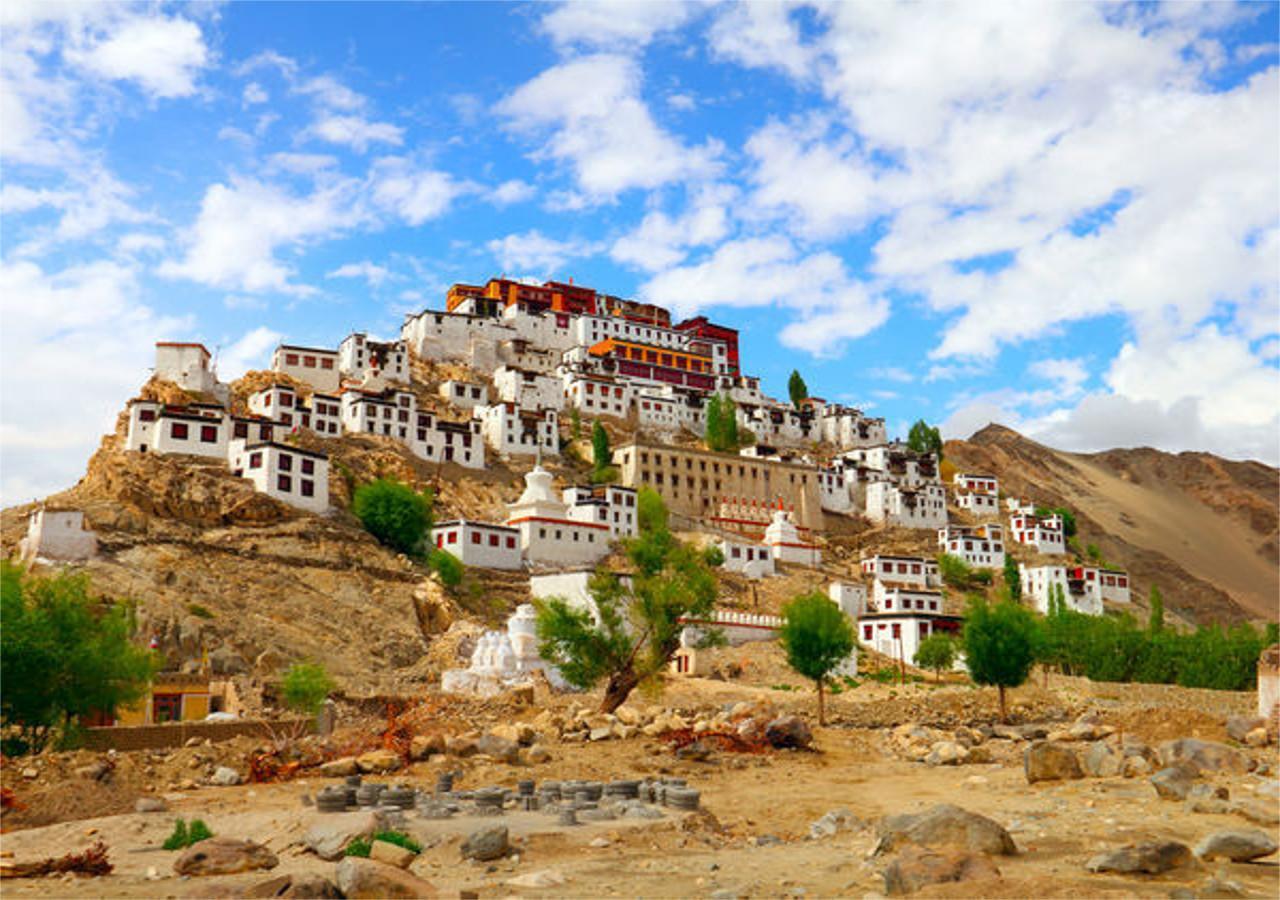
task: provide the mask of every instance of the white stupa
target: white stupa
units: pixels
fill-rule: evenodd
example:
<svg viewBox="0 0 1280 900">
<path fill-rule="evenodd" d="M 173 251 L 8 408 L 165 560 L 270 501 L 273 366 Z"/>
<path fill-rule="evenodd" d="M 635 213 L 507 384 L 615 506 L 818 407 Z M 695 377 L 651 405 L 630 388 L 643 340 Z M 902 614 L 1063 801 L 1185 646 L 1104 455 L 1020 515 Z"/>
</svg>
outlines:
<svg viewBox="0 0 1280 900">
<path fill-rule="evenodd" d="M 530 682 L 532 673 L 542 671 L 553 686 L 562 689 L 567 686 L 557 671 L 538 655 L 535 608 L 530 604 L 522 604 L 508 620 L 506 631 L 489 631 L 480 636 L 467 669 L 450 670 L 443 673 L 441 687 L 446 693 L 461 693 L 482 696 L 493 696 L 512 686 Z"/>
</svg>

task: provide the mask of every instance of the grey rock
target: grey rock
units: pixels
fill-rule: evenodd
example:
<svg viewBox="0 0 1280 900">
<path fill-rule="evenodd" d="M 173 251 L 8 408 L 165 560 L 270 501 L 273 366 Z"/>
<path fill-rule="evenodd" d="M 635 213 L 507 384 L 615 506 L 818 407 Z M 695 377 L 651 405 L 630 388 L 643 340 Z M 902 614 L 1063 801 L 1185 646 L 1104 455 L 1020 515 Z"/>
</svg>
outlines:
<svg viewBox="0 0 1280 900">
<path fill-rule="evenodd" d="M 1231 811 L 1257 824 L 1264 825 L 1275 825 L 1280 824 L 1280 813 L 1273 804 L 1264 804 L 1253 801 L 1238 801 L 1233 803 Z"/>
<path fill-rule="evenodd" d="M 1183 738 L 1161 744 L 1158 751 L 1161 764 L 1166 767 L 1185 762 L 1199 772 L 1224 772 L 1244 774 L 1250 771 L 1253 764 L 1246 754 L 1225 744 L 1193 738 Z"/>
<path fill-rule="evenodd" d="M 864 823 L 845 808 L 830 811 L 809 825 L 809 838 L 815 840 L 833 836 L 840 832 L 862 828 Z"/>
<path fill-rule="evenodd" d="M 1085 773 L 1091 777 L 1113 777 L 1120 775 L 1123 762 L 1123 755 L 1105 741 L 1098 741 L 1091 744 L 1083 755 L 1082 763 Z"/>
<path fill-rule="evenodd" d="M 518 763 L 520 746 L 517 742 L 491 734 L 485 734 L 476 742 L 476 751 L 481 754 L 487 755 L 513 765 Z"/>
<path fill-rule="evenodd" d="M 1034 741 L 1024 752 L 1024 771 L 1028 783 L 1053 780 L 1079 779 L 1084 777 L 1084 773 L 1074 749 L 1060 743 L 1048 741 Z"/>
<path fill-rule="evenodd" d="M 884 853 L 903 843 L 913 843 L 925 846 L 939 846 L 952 845 L 974 852 L 1014 856 L 1018 851 L 1013 839 L 1005 829 L 992 819 L 949 804 L 939 804 L 921 813 L 887 816 L 878 823 L 879 840 L 875 853 Z"/>
<path fill-rule="evenodd" d="M 474 859 L 480 861 L 487 861 L 500 858 L 508 852 L 510 846 L 507 826 L 497 825 L 490 825 L 472 832 L 460 847 L 463 858 Z"/>
<path fill-rule="evenodd" d="M 1258 717 L 1232 716 L 1226 720 L 1226 730 L 1229 737 L 1238 742 L 1243 743 L 1250 732 L 1260 727 L 1265 727 L 1266 719 Z"/>
<path fill-rule="evenodd" d="M 935 850 L 908 845 L 886 868 L 883 875 L 886 893 L 890 895 L 900 895 L 913 893 L 927 885 L 957 882 L 982 878 L 1000 878 L 1000 871 L 990 859 L 980 854 L 955 850 Z"/>
<path fill-rule="evenodd" d="M 345 817 L 351 821 L 336 821 L 330 818 L 314 825 L 303 835 L 302 842 L 306 849 L 314 853 L 322 859 L 330 861 L 340 859 L 349 843 L 359 837 L 368 837 L 375 831 L 375 825 L 373 817 L 366 815 Z"/>
<path fill-rule="evenodd" d="M 929 766 L 950 765 L 961 765 L 969 759 L 969 750 L 957 741 L 939 741 L 932 745 L 929 753 L 923 761 Z"/>
<path fill-rule="evenodd" d="M 417 898 L 437 896 L 437 891 L 430 883 L 396 867 L 369 859 L 354 857 L 346 857 L 337 865 L 336 878 L 338 890 L 346 898 Z"/>
<path fill-rule="evenodd" d="M 1187 795 L 1188 799 L 1211 799 L 1229 800 L 1229 792 L 1226 787 L 1204 783 L 1200 783 L 1192 785 Z"/>
<path fill-rule="evenodd" d="M 1174 841 L 1153 841 L 1119 848 L 1093 857 L 1086 864 L 1086 869 L 1092 873 L 1106 872 L 1159 874 L 1192 862 L 1191 850 L 1185 845 Z"/>
<path fill-rule="evenodd" d="M 805 720 L 795 715 L 784 715 L 771 720 L 765 727 L 765 736 L 770 745 L 776 748 L 785 748 L 806 749 L 812 745 L 812 732 Z"/>
<path fill-rule="evenodd" d="M 225 766 L 219 766 L 211 777 L 211 782 L 216 785 L 225 786 L 234 786 L 241 783 L 241 777 L 236 770 Z"/>
<path fill-rule="evenodd" d="M 168 804 L 162 797 L 148 796 L 138 797 L 135 803 L 135 812 L 140 813 L 152 813 L 163 812 L 168 809 Z"/>
<path fill-rule="evenodd" d="M 1192 786 L 1192 781 L 1185 767 L 1172 766 L 1161 770 L 1151 776 L 1149 780 L 1160 797 L 1167 800 L 1181 800 L 1186 799 Z"/>
<path fill-rule="evenodd" d="M 1277 844 L 1267 833 L 1257 829 L 1220 830 L 1207 836 L 1198 843 L 1194 851 L 1196 856 L 1206 861 L 1222 857 L 1227 858 L 1235 862 L 1245 862 L 1275 853 L 1278 848 Z"/>
<path fill-rule="evenodd" d="M 252 870 L 274 868 L 278 863 L 277 857 L 266 847 L 252 841 L 216 836 L 189 846 L 173 863 L 173 871 L 179 875 L 193 876 L 233 874 Z"/>
<path fill-rule="evenodd" d="M 244 658 L 229 647 L 224 645 L 209 654 L 209 663 L 211 672 L 216 675 L 235 675 L 248 673 L 249 667 Z"/>
<path fill-rule="evenodd" d="M 590 730 L 588 734 L 588 740 L 593 741 L 602 741 L 610 739 L 613 735 L 611 727 L 607 726 L 601 726 Z"/>
</svg>

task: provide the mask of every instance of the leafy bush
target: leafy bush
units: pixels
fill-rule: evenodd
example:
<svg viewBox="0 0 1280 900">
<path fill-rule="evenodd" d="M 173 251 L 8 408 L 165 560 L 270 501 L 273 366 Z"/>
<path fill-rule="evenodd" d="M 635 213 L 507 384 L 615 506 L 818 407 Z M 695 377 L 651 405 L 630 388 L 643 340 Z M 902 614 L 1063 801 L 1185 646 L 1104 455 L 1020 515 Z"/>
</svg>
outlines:
<svg viewBox="0 0 1280 900">
<path fill-rule="evenodd" d="M 214 618 L 214 613 L 210 611 L 207 607 L 197 603 L 189 603 L 187 608 L 190 614 L 199 618 L 208 619 Z"/>
<path fill-rule="evenodd" d="M 435 550 L 429 555 L 428 565 L 432 571 L 436 573 L 442 583 L 447 587 L 455 587 L 461 583 L 465 570 L 464 564 L 456 557 L 444 550 Z"/>
<path fill-rule="evenodd" d="M 728 395 L 714 394 L 706 401 L 704 440 L 708 449 L 718 452 L 731 452 L 739 449 L 741 437 L 738 431 L 736 405 Z"/>
<path fill-rule="evenodd" d="M 312 716 L 317 715 L 324 702 L 336 686 L 321 663 L 304 663 L 291 664 L 282 681 L 282 693 L 285 704 L 288 708 Z"/>
<path fill-rule="evenodd" d="M 214 836 L 212 832 L 202 819 L 194 819 L 189 827 L 183 818 L 177 818 L 174 824 L 174 829 L 162 845 L 163 850 L 181 850 Z"/>
<path fill-rule="evenodd" d="M 948 553 L 938 555 L 939 572 L 942 579 L 945 584 L 958 590 L 966 591 L 979 586 L 989 586 L 992 582 L 992 575 L 990 571 L 984 570 L 976 570 L 959 557 Z"/>
<path fill-rule="evenodd" d="M 943 441 L 941 437 L 939 428 L 930 426 L 921 418 L 910 427 L 907 444 L 911 450 L 917 453 L 934 453 L 940 461 L 943 457 Z"/>
<path fill-rule="evenodd" d="M 393 844 L 414 853 L 421 853 L 422 849 L 422 845 L 408 835 L 402 832 L 391 830 L 383 830 L 375 833 L 373 837 L 373 841 L 381 841 Z"/>
<path fill-rule="evenodd" d="M 21 567 L 0 561 L 0 681 L 0 724 L 17 732 L 9 747 L 24 746 L 32 752 L 42 751 L 56 730 L 67 732 L 83 716 L 135 703 L 145 696 L 156 667 L 155 655 L 130 641 L 134 626 L 132 607 L 91 597 L 87 575 L 59 574 L 47 577 L 30 576 Z"/>
<path fill-rule="evenodd" d="M 991 607 L 983 598 L 975 596 L 969 600 L 963 633 L 963 646 L 970 675 L 975 683 L 998 687 L 1002 720 L 1007 720 L 1006 689 L 1024 683 L 1036 658 L 1039 645 L 1039 629 L 1032 612 L 1007 599 Z"/>
<path fill-rule="evenodd" d="M 793 369 L 788 381 L 788 394 L 794 408 L 799 409 L 803 401 L 809 397 L 809 392 L 805 381 L 797 369 Z"/>
<path fill-rule="evenodd" d="M 718 545 L 710 544 L 703 548 L 703 557 L 704 561 L 709 567 L 716 568 L 722 567 L 725 562 L 725 557 L 723 551 Z"/>
<path fill-rule="evenodd" d="M 418 554 L 432 524 L 432 498 L 430 493 L 418 493 L 408 486 L 392 479 L 379 479 L 356 488 L 352 509 L 363 525 L 379 542 L 402 553 Z"/>
<path fill-rule="evenodd" d="M 344 856 L 353 857 L 367 858 L 371 855 L 372 842 L 369 838 L 357 837 L 350 841 L 344 851 Z"/>
<path fill-rule="evenodd" d="M 601 476 L 611 469 L 612 457 L 608 432 L 600 421 L 596 420 L 593 424 L 592 431 L 592 448 L 593 480 L 601 484 L 605 479 Z"/>
<path fill-rule="evenodd" d="M 914 663 L 919 667 L 933 670 L 938 681 L 940 674 L 942 670 L 951 668 L 955 661 L 957 649 L 953 637 L 945 632 L 934 632 L 922 641 L 914 657 Z"/>
<path fill-rule="evenodd" d="M 778 636 L 786 653 L 788 665 L 797 673 L 814 681 L 817 693 L 819 724 L 826 724 L 823 697 L 824 681 L 834 669 L 854 652 L 854 635 L 848 616 L 824 594 L 817 591 L 795 597 L 783 609 L 783 624 Z"/>
<path fill-rule="evenodd" d="M 188 833 L 188 846 L 210 838 L 214 836 L 212 832 L 203 820 L 199 819 L 194 819 L 191 824 Z"/>
</svg>

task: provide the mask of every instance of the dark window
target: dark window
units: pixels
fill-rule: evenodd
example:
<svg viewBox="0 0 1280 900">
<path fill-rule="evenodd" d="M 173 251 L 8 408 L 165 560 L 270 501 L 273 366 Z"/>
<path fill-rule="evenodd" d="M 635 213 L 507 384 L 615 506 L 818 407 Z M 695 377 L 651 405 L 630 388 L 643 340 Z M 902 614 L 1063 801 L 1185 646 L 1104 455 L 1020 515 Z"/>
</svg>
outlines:
<svg viewBox="0 0 1280 900">
<path fill-rule="evenodd" d="M 241 422 L 233 424 L 233 436 L 236 438 L 240 438 L 247 439 L 248 435 L 248 424 Z"/>
<path fill-rule="evenodd" d="M 250 454 L 249 461 L 249 469 L 256 469 L 261 468 L 262 462 L 262 452 L 254 452 Z"/>
<path fill-rule="evenodd" d="M 209 425 L 205 425 L 201 427 L 200 441 L 204 443 L 217 443 L 217 426 Z"/>
<path fill-rule="evenodd" d="M 288 492 L 291 491 L 291 478 L 287 475 L 281 474 L 278 475 L 277 486 L 280 491 Z"/>
<path fill-rule="evenodd" d="M 292 455 L 282 453 L 279 457 L 279 469 L 283 471 L 292 471 Z"/>
<path fill-rule="evenodd" d="M 515 538 L 509 535 L 506 539 L 506 547 L 509 549 L 514 549 L 516 545 L 515 542 Z"/>
<path fill-rule="evenodd" d="M 471 543 L 478 545 L 482 542 L 480 532 L 472 532 L 471 537 Z"/>
<path fill-rule="evenodd" d="M 314 496 L 314 482 L 311 480 L 304 479 L 300 481 L 301 494 L 305 497 L 310 497 Z"/>
<path fill-rule="evenodd" d="M 323 358 L 321 361 L 322 367 L 323 369 L 330 370 L 333 368 L 334 362 L 332 358 Z"/>
<path fill-rule="evenodd" d="M 315 468 L 315 463 L 313 459 L 307 458 L 303 458 L 301 461 L 301 472 L 304 474 L 314 474 Z"/>
<path fill-rule="evenodd" d="M 145 422 L 155 422 L 156 414 L 155 410 L 147 409 L 142 409 L 139 414 L 139 420 Z"/>
<path fill-rule="evenodd" d="M 175 422 L 171 424 L 171 438 L 178 440 L 186 440 L 188 436 L 188 424 Z"/>
<path fill-rule="evenodd" d="M 279 398 L 281 407 L 293 407 L 293 395 L 288 393 L 281 393 Z"/>
<path fill-rule="evenodd" d="M 261 425 L 259 432 L 260 439 L 268 441 L 272 439 L 272 427 L 269 425 Z"/>
</svg>

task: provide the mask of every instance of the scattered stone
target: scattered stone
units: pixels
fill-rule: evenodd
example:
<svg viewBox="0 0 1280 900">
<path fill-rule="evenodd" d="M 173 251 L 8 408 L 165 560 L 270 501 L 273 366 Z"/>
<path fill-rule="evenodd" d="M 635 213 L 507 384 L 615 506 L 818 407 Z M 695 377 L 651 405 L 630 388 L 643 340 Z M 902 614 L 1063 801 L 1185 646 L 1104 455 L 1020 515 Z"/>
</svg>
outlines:
<svg viewBox="0 0 1280 900">
<path fill-rule="evenodd" d="M 983 855 L 955 850 L 941 851 L 908 845 L 888 866 L 883 874 L 886 894 L 898 895 L 912 893 L 927 885 L 999 877 L 1001 873 L 992 861 Z"/>
<path fill-rule="evenodd" d="M 595 742 L 607 740 L 611 738 L 613 734 L 611 726 L 605 725 L 590 729 L 588 733 L 588 740 Z"/>
<path fill-rule="evenodd" d="M 1280 824 L 1280 813 L 1273 804 L 1263 804 L 1252 801 L 1236 801 L 1232 806 L 1232 811 L 1257 824 L 1264 825 L 1275 825 Z"/>
<path fill-rule="evenodd" d="M 1075 751 L 1071 748 L 1051 741 L 1034 741 L 1024 752 L 1024 770 L 1028 784 L 1042 781 L 1084 778 L 1084 772 Z"/>
<path fill-rule="evenodd" d="M 1199 842 L 1194 851 L 1196 856 L 1207 861 L 1223 856 L 1235 862 L 1246 862 L 1275 853 L 1278 848 L 1277 844 L 1267 833 L 1257 829 L 1222 830 L 1211 834 Z"/>
<path fill-rule="evenodd" d="M 1200 898 L 1242 898 L 1248 896 L 1243 886 L 1239 883 L 1222 877 L 1218 875 L 1207 880 L 1195 897 Z"/>
<path fill-rule="evenodd" d="M 1187 797 L 1192 786 L 1192 781 L 1187 769 L 1180 766 L 1172 766 L 1161 770 L 1148 779 L 1160 797 L 1167 800 L 1182 800 Z"/>
<path fill-rule="evenodd" d="M 678 748 L 675 754 L 678 759 L 701 762 L 707 761 L 713 754 L 714 750 L 712 746 L 701 741 L 694 741 L 694 742 Z"/>
<path fill-rule="evenodd" d="M 809 838 L 815 840 L 833 836 L 842 831 L 861 829 L 864 823 L 845 808 L 830 811 L 809 825 Z"/>
<path fill-rule="evenodd" d="M 358 821 L 348 822 L 335 822 L 331 820 L 313 825 L 302 837 L 302 842 L 306 849 L 314 853 L 322 859 L 332 861 L 341 858 L 348 844 L 354 839 L 371 835 L 374 830 L 374 823 L 371 816 L 365 815 L 357 817 Z"/>
<path fill-rule="evenodd" d="M 162 797 L 144 796 L 137 799 L 135 803 L 135 812 L 145 814 L 150 813 L 165 812 L 168 808 L 168 804 Z"/>
<path fill-rule="evenodd" d="M 1120 752 L 1104 741 L 1096 741 L 1090 745 L 1083 755 L 1082 764 L 1085 773 L 1091 777 L 1112 777 L 1120 775 L 1124 759 Z"/>
<path fill-rule="evenodd" d="M 602 837 L 598 837 L 589 842 L 589 846 L 596 849 L 603 849 L 609 847 L 612 843 L 606 838 Z"/>
<path fill-rule="evenodd" d="M 461 853 L 463 858 L 474 859 L 480 861 L 488 861 L 500 858 L 510 850 L 508 830 L 506 826 L 498 825 L 490 825 L 471 833 L 461 846 Z"/>
<path fill-rule="evenodd" d="M 23 778 L 29 780 L 33 780 L 39 777 L 39 771 L 32 767 L 25 767 L 21 773 Z"/>
<path fill-rule="evenodd" d="M 567 880 L 563 874 L 553 869 L 546 869 L 528 873 L 514 877 L 505 882 L 509 886 L 520 888 L 548 888 L 561 886 L 565 884 Z"/>
<path fill-rule="evenodd" d="M 461 758 L 465 758 L 474 755 L 478 752 L 477 745 L 478 742 L 476 738 L 471 736 L 451 736 L 446 741 L 446 752 L 450 755 Z"/>
<path fill-rule="evenodd" d="M 1092 873 L 1106 872 L 1159 874 L 1192 862 L 1191 850 L 1185 845 L 1175 841 L 1154 841 L 1134 845 L 1130 845 L 1095 856 L 1086 863 L 1086 869 Z"/>
<path fill-rule="evenodd" d="M 222 875 L 275 867 L 278 863 L 276 856 L 264 846 L 251 841 L 227 837 L 213 837 L 188 847 L 174 862 L 173 867 L 176 874 L 190 876 Z"/>
<path fill-rule="evenodd" d="M 344 777 L 357 774 L 359 770 L 356 758 L 349 756 L 325 762 L 319 768 L 320 775 L 326 777 Z"/>
<path fill-rule="evenodd" d="M 355 857 L 345 857 L 337 866 L 336 877 L 338 890 L 344 898 L 435 898 L 438 892 L 430 883 L 396 867 L 370 859 Z"/>
<path fill-rule="evenodd" d="M 551 752 L 546 747 L 537 744 L 520 750 L 520 763 L 527 765 L 534 765 L 549 762 L 553 759 Z"/>
<path fill-rule="evenodd" d="M 211 783 L 220 786 L 234 786 L 241 783 L 241 777 L 236 770 L 225 766 L 219 766 L 210 778 Z"/>
<path fill-rule="evenodd" d="M 88 780 L 99 781 L 104 781 L 108 779 L 113 769 L 111 765 L 104 760 L 98 760 L 87 765 L 79 767 L 74 770 L 74 774 L 78 777 Z"/>
<path fill-rule="evenodd" d="M 1266 727 L 1260 727 L 1252 730 L 1245 736 L 1244 743 L 1250 747 L 1262 747 L 1267 746 L 1270 742 L 1270 735 Z"/>
<path fill-rule="evenodd" d="M 893 849 L 901 843 L 908 842 L 930 847 L 952 845 L 975 852 L 1003 855 L 1015 855 L 1018 851 L 1013 839 L 1003 827 L 991 819 L 950 804 L 939 804 L 921 813 L 896 815 L 883 818 L 878 825 L 879 841 L 875 850 L 876 855 Z"/>
<path fill-rule="evenodd" d="M 376 840 L 372 843 L 369 858 L 395 866 L 401 869 L 407 869 L 417 856 L 414 851 L 383 840 Z"/>
<path fill-rule="evenodd" d="M 383 749 L 368 752 L 356 758 L 357 767 L 361 773 L 370 774 L 383 774 L 400 770 L 402 763 L 401 758 L 392 751 Z"/>
<path fill-rule="evenodd" d="M 435 754 L 443 754 L 446 749 L 446 741 L 444 735 L 438 732 L 426 735 L 416 735 L 412 738 L 410 746 L 410 758 L 416 761 L 424 760 Z"/>
<path fill-rule="evenodd" d="M 948 765 L 958 765 L 963 764 L 969 760 L 970 752 L 967 748 L 955 741 L 940 741 L 933 744 L 924 760 L 926 764 L 931 766 Z"/>
<path fill-rule="evenodd" d="M 1243 743 L 1250 732 L 1260 727 L 1265 729 L 1266 719 L 1258 717 L 1232 716 L 1226 720 L 1226 732 L 1232 740 Z"/>
<path fill-rule="evenodd" d="M 1152 768 L 1148 760 L 1141 756 L 1125 756 L 1122 767 L 1122 773 L 1125 778 L 1132 778 L 1143 777 L 1151 773 Z"/>
<path fill-rule="evenodd" d="M 1197 772 L 1228 772 L 1238 774 L 1246 774 L 1252 769 L 1251 760 L 1242 752 L 1225 744 L 1193 738 L 1183 738 L 1161 744 L 1158 751 L 1161 764 L 1166 767 L 1185 762 L 1194 767 Z"/>
<path fill-rule="evenodd" d="M 769 721 L 765 727 L 765 736 L 771 746 L 781 749 L 787 748 L 806 749 L 812 745 L 812 733 L 805 720 L 795 715 L 784 715 Z"/>
</svg>

